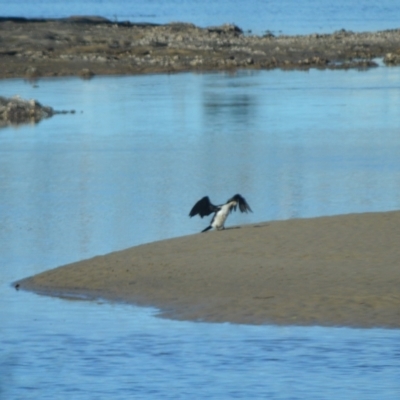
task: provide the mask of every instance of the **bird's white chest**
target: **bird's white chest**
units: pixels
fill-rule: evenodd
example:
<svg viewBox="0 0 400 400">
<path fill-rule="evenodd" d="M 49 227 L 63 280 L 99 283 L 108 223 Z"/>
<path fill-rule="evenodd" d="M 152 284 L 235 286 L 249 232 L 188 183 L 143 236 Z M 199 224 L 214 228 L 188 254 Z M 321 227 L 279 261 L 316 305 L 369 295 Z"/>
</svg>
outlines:
<svg viewBox="0 0 400 400">
<path fill-rule="evenodd" d="M 222 206 L 220 210 L 216 213 L 211 225 L 212 225 L 212 227 L 218 230 L 224 228 L 224 224 L 229 214 L 230 210 L 230 204 L 227 204 Z"/>
</svg>

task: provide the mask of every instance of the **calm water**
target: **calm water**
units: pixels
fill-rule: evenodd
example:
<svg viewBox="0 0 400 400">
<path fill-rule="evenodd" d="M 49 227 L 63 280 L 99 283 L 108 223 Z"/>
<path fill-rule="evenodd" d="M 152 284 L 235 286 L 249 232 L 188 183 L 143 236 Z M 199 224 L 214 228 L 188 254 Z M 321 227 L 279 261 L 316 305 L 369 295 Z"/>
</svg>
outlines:
<svg viewBox="0 0 400 400">
<path fill-rule="evenodd" d="M 7 309 L 1 334 L 0 361 L 0 398 L 5 399 L 116 399 L 229 399 L 233 398 L 252 399 L 382 399 L 393 400 L 400 397 L 399 367 L 400 350 L 399 331 L 373 329 L 363 330 L 336 328 L 257 327 L 168 321 L 152 317 L 152 312 L 110 304 L 94 304 L 87 302 L 70 302 L 56 299 L 36 298 L 26 293 L 15 293 L 10 301 L 15 307 Z"/>
<path fill-rule="evenodd" d="M 234 23 L 246 31 L 250 30 L 256 34 L 262 34 L 269 30 L 277 34 L 307 34 L 317 32 L 332 32 L 343 28 L 356 31 L 379 30 L 399 28 L 400 2 L 391 0 L 372 1 L 368 0 L 302 0 L 300 4 L 297 0 L 270 1 L 266 0 L 221 0 L 217 1 L 209 0 L 167 0 L 126 1 L 120 0 L 109 1 L 89 0 L 83 1 L 77 0 L 20 0 L 16 2 L 12 1 L 0 0 L 0 14 L 6 16 L 43 17 L 64 17 L 72 15 L 101 15 L 112 20 L 123 21 L 161 23 L 181 21 L 194 23 L 199 26 L 206 26 L 219 25 L 225 23 Z"/>
<path fill-rule="evenodd" d="M 400 394 L 400 345 L 399 330 L 330 328 L 260 327 L 168 321 L 154 317 L 155 311 L 124 305 L 60 300 L 12 290 L 10 282 L 69 262 L 155 240 L 194 233 L 205 227 L 206 222 L 187 218 L 192 203 L 205 194 L 218 203 L 239 192 L 245 195 L 255 213 L 249 215 L 233 214 L 228 224 L 251 223 L 267 220 L 368 211 L 400 209 L 400 70 L 381 67 L 370 71 L 242 72 L 235 74 L 191 74 L 96 78 L 88 82 L 77 79 L 40 80 L 35 84 L 20 80 L 0 81 L 1 94 L 35 98 L 58 109 L 76 109 L 76 115 L 58 115 L 35 126 L 0 129 L 0 397 L 7 399 L 175 398 L 368 399 L 397 399 Z"/>
<path fill-rule="evenodd" d="M 231 215 L 229 224 L 364 211 L 382 211 L 400 208 L 400 70 L 381 68 L 366 72 L 283 72 L 134 77 L 130 78 L 97 78 L 89 82 L 75 79 L 38 81 L 37 85 L 19 80 L 0 81 L 0 94 L 35 98 L 58 109 L 76 109 L 76 115 L 57 116 L 36 126 L 0 129 L 0 399 L 152 399 L 156 398 L 395 399 L 400 397 L 400 349 L 399 330 L 330 328 L 259 327 L 167 321 L 155 317 L 156 310 L 145 310 L 126 305 L 61 300 L 12 290 L 10 282 L 65 263 L 159 239 L 195 233 L 204 228 L 206 221 L 188 219 L 187 214 L 194 201 L 206 194 L 219 203 L 237 192 L 244 194 L 255 212 L 250 215 Z M 300 3 L 293 1 L 140 1 L 0 1 L 1 16 L 64 17 L 75 14 L 100 15 L 115 20 L 161 23 L 183 21 L 205 26 L 233 23 L 254 33 L 299 34 L 330 32 L 343 28 L 358 31 L 399 28 L 400 3 L 388 0 L 378 2 L 307 0 Z"/>
</svg>

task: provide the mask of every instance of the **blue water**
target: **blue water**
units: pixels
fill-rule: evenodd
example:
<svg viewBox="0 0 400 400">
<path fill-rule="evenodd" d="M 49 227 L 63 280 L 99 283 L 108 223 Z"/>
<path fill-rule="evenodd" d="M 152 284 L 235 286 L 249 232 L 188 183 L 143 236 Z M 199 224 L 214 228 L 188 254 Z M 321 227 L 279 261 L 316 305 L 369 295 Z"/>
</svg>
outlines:
<svg viewBox="0 0 400 400">
<path fill-rule="evenodd" d="M 255 213 L 246 215 L 235 213 L 228 219 L 231 224 L 248 223 L 271 220 L 372 211 L 400 209 L 399 129 L 400 125 L 400 76 L 397 69 L 379 68 L 361 73 L 356 71 L 264 72 L 241 72 L 237 74 L 192 74 L 99 78 L 89 81 L 77 79 L 51 79 L 38 81 L 38 87 L 22 80 L 3 81 L 0 86 L 4 95 L 20 94 L 23 98 L 35 98 L 58 109 L 76 109 L 76 114 L 56 116 L 37 125 L 0 130 L 0 176 L 2 212 L 0 238 L 3 244 L 2 257 L 16 268 L 27 260 L 34 265 L 54 266 L 146 242 L 200 232 L 206 222 L 200 219 L 188 219 L 188 212 L 196 200 L 208 193 L 214 203 L 221 203 L 237 192 L 244 194 Z"/>
<path fill-rule="evenodd" d="M 180 322 L 157 318 L 157 311 L 127 305 L 48 298 L 12 289 L 11 282 L 63 264 L 142 243 L 199 232 L 208 222 L 186 216 L 194 202 L 206 193 L 218 204 L 239 191 L 245 196 L 255 213 L 231 215 L 227 224 L 255 223 L 268 220 L 400 209 L 400 75 L 398 69 L 381 67 L 369 71 L 241 72 L 234 74 L 191 74 L 81 79 L 6 80 L 0 81 L 0 95 L 34 98 L 57 109 L 76 109 L 76 114 L 58 115 L 39 124 L 0 129 L 0 399 L 152 399 L 156 398 L 331 399 L 400 399 L 400 351 L 399 330 L 302 327 L 253 326 Z M 296 33 L 328 32 L 343 28 L 360 31 L 396 28 L 400 5 L 393 1 L 329 2 L 325 1 L 283 2 L 240 1 L 166 2 L 36 1 L 0 2 L 0 14 L 33 17 L 61 17 L 77 14 L 101 15 L 111 19 L 154 22 L 187 21 L 203 26 L 232 22 L 253 32 Z"/>
<path fill-rule="evenodd" d="M 4 16 L 45 17 L 66 17 L 72 15 L 100 15 L 116 21 L 166 23 L 179 21 L 190 22 L 203 27 L 230 23 L 234 23 L 246 31 L 251 31 L 255 34 L 262 34 L 267 31 L 271 31 L 276 34 L 308 34 L 316 32 L 322 32 L 327 33 L 342 29 L 357 31 L 370 31 L 399 28 L 400 2 L 391 0 L 372 1 L 368 0 L 339 0 L 335 1 L 321 0 L 304 0 L 300 2 L 293 0 L 270 1 L 262 0 L 221 0 L 217 1 L 209 0 L 168 0 L 125 1 L 119 0 L 110 1 L 88 0 L 84 1 L 76 0 L 65 1 L 61 0 L 44 1 L 40 0 L 21 0 L 17 2 L 0 0 L 0 14 Z"/>
<path fill-rule="evenodd" d="M 397 399 L 400 393 L 399 367 L 400 347 L 398 331 L 377 329 L 365 330 L 342 328 L 312 328 L 236 325 L 177 322 L 155 318 L 152 310 L 144 311 L 133 307 L 43 298 L 33 298 L 31 294 L 18 292 L 10 296 L 15 307 L 7 310 L 4 316 L 12 319 L 6 321 L 1 333 L 0 364 L 0 398 L 5 399 L 107 399 L 124 400 L 128 398 L 141 399 L 163 398 L 168 399 L 229 399 L 233 398 L 284 399 Z M 20 317 L 12 316 L 17 311 Z"/>
<path fill-rule="evenodd" d="M 260 327 L 168 321 L 155 317 L 157 310 L 145 310 L 131 306 L 46 298 L 12 289 L 10 282 L 59 265 L 154 240 L 196 233 L 205 227 L 205 220 L 188 218 L 187 214 L 195 200 L 208 193 L 218 203 L 238 192 L 245 195 L 255 213 L 231 215 L 229 224 L 364 211 L 386 211 L 400 208 L 400 76 L 397 69 L 381 67 L 369 71 L 241 72 L 234 74 L 192 74 L 94 78 L 91 82 L 75 78 L 41 80 L 34 83 L 16 79 L 0 82 L 1 94 L 35 98 L 58 109 L 76 109 L 76 114 L 59 115 L 38 124 L 0 129 L 0 297 L 0 361 L 0 394 L 7 399 L 163 398 L 213 398 L 334 399 L 338 398 L 393 399 L 399 396 L 400 345 L 399 330 L 264 326 Z"/>
</svg>

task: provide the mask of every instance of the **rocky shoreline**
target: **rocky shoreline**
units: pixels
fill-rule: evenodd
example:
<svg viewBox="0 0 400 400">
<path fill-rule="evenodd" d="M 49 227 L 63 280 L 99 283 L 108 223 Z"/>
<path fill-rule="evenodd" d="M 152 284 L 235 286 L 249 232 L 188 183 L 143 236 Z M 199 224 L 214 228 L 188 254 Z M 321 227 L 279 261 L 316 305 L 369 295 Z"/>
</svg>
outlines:
<svg viewBox="0 0 400 400">
<path fill-rule="evenodd" d="M 170 73 L 188 71 L 211 71 L 245 69 L 307 69 L 312 68 L 327 69 L 368 68 L 377 66 L 375 58 L 382 58 L 386 65 L 400 65 L 400 29 L 358 33 L 342 30 L 329 34 L 315 34 L 299 36 L 276 36 L 268 32 L 262 36 L 247 35 L 237 26 L 228 24 L 216 27 L 201 28 L 189 23 L 173 23 L 161 25 L 125 22 L 114 22 L 104 18 L 79 16 L 59 19 L 0 18 L 0 78 L 24 77 L 30 79 L 53 76 L 78 76 L 89 78 L 95 75 L 128 75 L 148 73 Z"/>
</svg>

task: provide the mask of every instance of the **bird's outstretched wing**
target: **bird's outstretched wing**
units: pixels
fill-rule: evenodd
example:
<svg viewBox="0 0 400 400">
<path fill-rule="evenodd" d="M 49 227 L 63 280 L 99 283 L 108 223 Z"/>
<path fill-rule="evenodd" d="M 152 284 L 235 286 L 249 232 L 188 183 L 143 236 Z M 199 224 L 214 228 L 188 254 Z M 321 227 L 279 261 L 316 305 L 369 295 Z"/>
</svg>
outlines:
<svg viewBox="0 0 400 400">
<path fill-rule="evenodd" d="M 239 207 L 239 209 L 242 213 L 245 212 L 247 213 L 248 211 L 252 212 L 252 211 L 250 207 L 246 201 L 244 197 L 239 194 L 237 194 L 227 201 L 227 203 L 232 201 L 236 201 Z M 236 211 L 236 206 L 234 208 Z"/>
<path fill-rule="evenodd" d="M 196 203 L 191 210 L 189 214 L 190 218 L 198 214 L 201 218 L 202 218 L 209 215 L 214 212 L 219 210 L 219 207 L 216 206 L 211 203 L 209 197 L 205 196 Z"/>
</svg>

